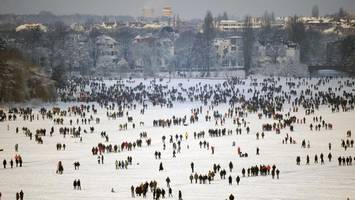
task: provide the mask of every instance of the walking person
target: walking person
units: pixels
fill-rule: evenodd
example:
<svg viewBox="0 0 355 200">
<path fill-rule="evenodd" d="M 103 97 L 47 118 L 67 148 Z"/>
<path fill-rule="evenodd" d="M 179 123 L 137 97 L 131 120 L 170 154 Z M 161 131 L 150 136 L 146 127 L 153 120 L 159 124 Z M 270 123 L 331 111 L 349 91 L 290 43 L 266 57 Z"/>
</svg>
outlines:
<svg viewBox="0 0 355 200">
<path fill-rule="evenodd" d="M 170 183 L 171 181 L 169 177 L 166 178 L 167 186 L 169 189 L 170 187 Z"/>
<path fill-rule="evenodd" d="M 237 185 L 239 185 L 240 179 L 240 177 L 238 175 L 236 178 Z"/>
<path fill-rule="evenodd" d="M 133 185 L 132 184 L 131 189 L 131 195 L 134 199 L 135 195 L 134 191 L 135 189 Z"/>
<path fill-rule="evenodd" d="M 81 184 L 80 179 L 78 179 L 77 184 L 77 189 L 80 190 L 81 190 Z"/>
<path fill-rule="evenodd" d="M 276 172 L 277 179 L 279 179 L 279 175 L 280 171 L 281 170 L 277 169 Z"/>
<path fill-rule="evenodd" d="M 77 181 L 76 178 L 73 182 L 73 187 L 75 191 L 77 188 Z"/>
<path fill-rule="evenodd" d="M 182 194 L 181 190 L 179 190 L 178 195 L 178 199 L 181 200 L 182 200 Z"/>
<path fill-rule="evenodd" d="M 19 194 L 20 198 L 20 200 L 23 200 L 24 196 L 24 192 L 21 190 Z"/>
<path fill-rule="evenodd" d="M 10 167 L 13 168 L 14 163 L 12 159 L 10 161 Z"/>
<path fill-rule="evenodd" d="M 3 161 L 3 166 L 5 170 L 6 168 L 7 162 L 5 158 Z"/>
</svg>

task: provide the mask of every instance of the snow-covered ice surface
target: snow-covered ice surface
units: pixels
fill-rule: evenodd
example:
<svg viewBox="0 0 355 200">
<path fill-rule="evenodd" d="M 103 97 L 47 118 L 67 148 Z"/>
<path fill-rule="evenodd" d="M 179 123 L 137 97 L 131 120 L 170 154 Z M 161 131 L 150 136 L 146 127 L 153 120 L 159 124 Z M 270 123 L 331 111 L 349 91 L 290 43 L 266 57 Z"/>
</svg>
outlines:
<svg viewBox="0 0 355 200">
<path fill-rule="evenodd" d="M 205 122 L 204 117 L 209 107 L 203 105 L 203 114 L 199 116 L 199 122 L 185 126 L 172 126 L 168 128 L 152 127 L 152 119 L 177 117 L 190 116 L 192 108 L 198 108 L 202 103 L 189 101 L 185 103 L 174 103 L 174 108 L 169 108 L 149 105 L 144 115 L 140 115 L 141 104 L 135 109 L 128 110 L 136 123 L 135 129 L 129 124 L 127 131 L 119 131 L 118 125 L 127 122 L 127 116 L 114 120 L 106 118 L 106 108 L 99 109 L 96 116 L 101 118 L 101 124 L 84 125 L 78 124 L 87 131 L 91 125 L 95 127 L 94 133 L 83 134 L 83 141 L 68 136 L 64 138 L 59 133 L 59 127 L 69 126 L 69 118 L 77 120 L 76 116 L 66 117 L 63 125 L 55 125 L 52 120 L 47 119 L 30 122 L 21 120 L 0 122 L 0 150 L 0 160 L 13 158 L 16 153 L 14 148 L 15 144 L 19 144 L 19 151 L 24 161 L 24 167 L 11 169 L 0 169 L 0 189 L 2 200 L 15 199 L 15 194 L 22 189 L 26 200 L 63 200 L 76 199 L 94 200 L 131 199 L 130 185 L 136 186 L 145 181 L 157 180 L 159 187 L 167 188 L 165 180 L 169 175 L 174 197 L 168 199 L 176 199 L 180 189 L 184 200 L 208 199 L 212 200 L 227 199 L 231 193 L 238 199 L 259 200 L 265 199 L 274 200 L 338 199 L 355 198 L 355 166 L 338 166 L 337 156 L 355 156 L 355 148 L 350 148 L 345 151 L 341 146 L 341 139 L 346 139 L 346 130 L 354 130 L 355 111 L 332 113 L 328 106 L 323 105 L 312 115 L 306 115 L 307 124 L 294 124 L 295 131 L 291 133 L 288 129 L 282 129 L 279 135 L 273 131 L 265 133 L 265 138 L 256 140 L 256 132 L 261 133 L 263 123 L 278 122 L 272 119 L 258 119 L 257 113 L 250 114 L 245 119 L 252 130 L 247 135 L 244 126 L 242 135 L 236 135 L 232 119 L 227 118 L 225 125 L 215 125 L 215 121 Z M 105 143 L 105 139 L 100 136 L 100 131 L 106 131 L 110 140 L 107 144 L 120 144 L 124 141 L 134 141 L 139 138 L 139 133 L 146 131 L 153 143 L 149 148 L 143 141 L 143 147 L 117 153 L 106 153 L 104 165 L 97 164 L 97 156 L 92 156 L 91 149 L 100 142 Z M 191 173 L 190 164 L 193 160 L 196 173 L 207 174 L 215 162 L 227 171 L 227 177 L 231 174 L 233 178 L 233 185 L 228 185 L 228 179 L 220 180 L 218 173 L 211 184 L 190 184 L 189 177 Z M 241 176 L 241 169 L 260 164 L 275 164 L 280 171 L 280 179 L 272 179 L 271 176 L 242 177 L 238 187 L 235 182 L 236 175 Z M 210 138 L 207 132 L 204 139 L 216 148 L 213 156 L 210 150 L 198 147 L 199 140 L 193 138 L 193 131 L 207 130 L 212 127 L 232 129 L 234 135 Z M 181 153 L 172 158 L 172 145 L 168 143 L 164 152 L 161 137 L 171 135 L 188 133 L 188 140 L 183 140 Z M 24 135 L 21 128 L 26 126 L 33 132 L 39 128 L 47 128 L 47 134 L 43 139 L 45 144 L 38 144 Z M 321 116 L 325 121 L 334 124 L 333 130 L 309 131 L 309 124 L 314 116 Z M 221 80 L 178 80 L 174 79 L 168 85 L 177 87 L 179 82 L 192 86 L 199 82 L 213 84 L 223 83 Z M 115 170 L 115 160 L 125 160 L 128 156 L 133 156 L 133 166 L 128 166 L 128 170 Z M 325 165 L 313 163 L 314 154 L 325 154 Z M 281 144 L 287 133 L 296 140 L 297 144 Z M 73 190 L 73 179 L 81 179 L 82 191 Z M 63 176 L 56 174 L 57 161 L 62 161 L 64 166 Z M 229 105 L 221 104 L 213 109 L 226 114 Z M 250 155 L 248 158 L 240 158 L 237 154 L 237 146 Z M 327 158 L 329 141 L 332 145 L 333 161 L 329 163 Z M 300 148 L 302 139 L 310 140 L 311 148 Z M 306 114 L 301 107 L 298 112 L 291 112 L 291 115 L 302 118 Z M 65 143 L 67 147 L 65 151 L 56 151 L 57 142 Z M 55 103 L 54 105 L 66 109 L 75 103 Z M 154 151 L 162 151 L 162 160 L 154 160 Z M 336 86 L 340 78 L 330 82 L 323 89 Z M 53 125 L 56 129 L 53 138 L 47 135 Z M 80 161 L 80 170 L 74 170 L 73 161 Z M 234 165 L 233 173 L 229 173 L 228 164 L 231 160 Z M 311 165 L 305 165 L 306 154 L 310 155 Z M 296 165 L 296 156 L 301 156 L 301 166 Z M 341 89 L 352 93 L 352 87 L 345 87 Z M 160 161 L 164 166 L 164 171 L 158 171 Z M 253 88 L 248 83 L 239 89 Z M 260 148 L 260 156 L 255 155 L 256 147 Z M 287 113 L 291 105 L 286 105 L 283 112 Z M 39 110 L 41 105 L 34 107 L 36 114 Z M 139 121 L 145 121 L 145 126 L 139 126 Z M 15 133 L 15 127 L 20 127 L 19 134 Z M 152 193 L 148 192 L 147 199 L 152 199 Z M 143 80 L 135 80 L 134 85 Z M 117 192 L 112 194 L 111 187 Z M 231 146 L 235 140 L 236 146 Z M 316 78 L 310 82 L 317 82 Z M 141 196 L 134 199 L 143 199 Z M 305 87 L 301 86 L 298 91 Z"/>
</svg>

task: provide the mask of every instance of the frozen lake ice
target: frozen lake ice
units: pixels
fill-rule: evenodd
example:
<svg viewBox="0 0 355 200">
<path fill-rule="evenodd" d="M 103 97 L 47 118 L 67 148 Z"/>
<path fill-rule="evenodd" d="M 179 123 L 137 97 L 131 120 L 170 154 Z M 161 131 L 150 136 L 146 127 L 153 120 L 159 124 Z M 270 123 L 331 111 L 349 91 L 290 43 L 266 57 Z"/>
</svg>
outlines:
<svg viewBox="0 0 355 200">
<path fill-rule="evenodd" d="M 180 189 L 184 200 L 204 199 L 208 200 L 227 199 L 231 193 L 238 199 L 259 200 L 266 199 L 279 200 L 338 199 L 355 198 L 355 166 L 338 166 L 337 156 L 355 156 L 355 148 L 349 148 L 345 151 L 341 146 L 341 139 L 348 139 L 345 134 L 349 130 L 354 131 L 355 111 L 351 110 L 347 112 L 332 112 L 328 105 L 323 105 L 311 115 L 305 115 L 305 110 L 300 106 L 297 113 L 290 110 L 291 104 L 285 103 L 282 113 L 290 112 L 291 116 L 306 118 L 306 124 L 295 123 L 293 133 L 289 128 L 281 129 L 280 135 L 273 131 L 265 132 L 265 138 L 256 140 L 256 132 L 262 133 L 262 124 L 278 122 L 271 118 L 258 118 L 258 113 L 250 113 L 244 118 L 251 131 L 247 135 L 244 125 L 242 135 L 235 134 L 236 126 L 231 118 L 227 118 L 224 125 L 215 125 L 214 119 L 207 123 L 204 118 L 210 106 L 195 102 L 187 102 L 181 103 L 174 102 L 173 108 L 148 105 L 143 116 L 139 113 L 142 105 L 137 104 L 137 108 L 127 110 L 137 124 L 134 130 L 129 122 L 127 130 L 119 130 L 119 124 L 127 123 L 127 117 L 112 119 L 106 116 L 107 110 L 94 103 L 98 111 L 94 118 L 99 117 L 102 121 L 98 124 L 92 123 L 86 125 L 81 123 L 70 126 L 69 119 L 75 120 L 81 116 L 65 116 L 63 125 L 54 124 L 53 119 L 36 119 L 31 122 L 20 117 L 15 121 L 0 122 L 0 159 L 8 161 L 17 154 L 21 154 L 24 161 L 23 167 L 0 169 L 0 189 L 2 200 L 15 199 L 15 193 L 24 190 L 26 200 L 51 200 L 76 199 L 94 200 L 131 199 L 130 185 L 136 186 L 145 181 L 157 180 L 159 186 L 167 190 L 165 179 L 170 176 L 174 197 L 167 199 L 177 199 L 177 193 Z M 91 149 L 99 143 L 110 144 L 120 144 L 125 141 L 135 141 L 144 130 L 153 141 L 149 148 L 143 141 L 143 147 L 117 153 L 104 153 L 105 163 L 98 165 L 96 156 L 92 155 Z M 221 180 L 218 174 L 210 184 L 190 184 L 191 162 L 195 163 L 195 172 L 205 174 L 211 169 L 214 163 L 221 165 L 233 179 L 233 184 L 229 186 L 228 179 Z M 269 176 L 242 177 L 239 186 L 235 183 L 236 175 L 241 176 L 241 169 L 261 164 L 270 165 L 275 164 L 280 171 L 280 179 L 273 179 Z M 191 109 L 201 107 L 203 111 L 199 116 L 199 121 L 187 126 L 153 127 L 153 119 L 165 119 L 173 116 L 182 117 L 186 115 L 189 120 Z M 88 131 L 90 126 L 96 127 L 94 133 L 82 133 L 82 140 L 68 136 L 64 138 L 59 132 L 59 127 L 80 126 Z M 178 83 L 182 83 L 185 88 L 201 83 L 214 85 L 223 83 L 223 80 L 198 80 L 174 79 L 168 83 L 165 79 L 161 83 L 178 89 Z M 33 132 L 40 128 L 48 129 L 43 144 L 38 144 L 24 135 L 21 127 L 26 127 Z M 325 121 L 333 124 L 333 129 L 329 130 L 311 131 L 309 126 L 314 116 L 322 116 Z M 168 141 L 169 135 L 189 135 L 181 143 L 182 150 L 173 159 L 172 146 Z M 220 137 L 210 137 L 206 131 L 210 128 L 224 128 L 233 130 L 233 134 Z M 32 106 L 36 117 L 42 105 L 50 108 L 55 105 L 65 110 L 70 106 L 86 103 L 56 103 Z M 129 156 L 133 156 L 133 164 L 126 169 L 115 170 L 115 160 L 125 160 Z M 248 89 L 259 90 L 260 86 L 251 86 L 248 78 L 244 86 L 238 86 L 248 99 L 253 93 L 247 93 Z M 327 92 L 328 87 L 336 87 L 339 81 L 348 80 L 340 77 L 318 88 Z M 199 147 L 199 141 L 205 140 L 215 147 L 215 153 Z M 325 154 L 325 165 L 313 163 L 314 154 Z M 223 114 L 228 112 L 229 104 L 220 104 L 213 108 Z M 312 83 L 316 83 L 320 80 L 314 77 L 311 81 L 307 78 L 308 86 L 304 85 L 294 89 L 299 93 Z M 281 144 L 287 133 L 298 143 L 296 144 Z M 63 176 L 56 174 L 57 161 L 62 161 L 64 166 Z M 73 179 L 81 179 L 82 190 L 73 190 Z M 134 82 L 124 83 L 132 87 L 143 81 L 146 85 L 152 80 L 135 79 Z M 204 130 L 206 134 L 205 138 L 195 140 L 192 134 Z M 68 147 L 63 151 L 56 151 L 56 143 L 64 143 Z M 246 158 L 240 158 L 237 153 L 237 147 L 250 155 Z M 354 95 L 353 87 L 344 86 L 337 94 L 346 91 Z M 162 159 L 157 161 L 154 157 L 154 151 L 162 151 Z M 301 148 L 301 140 L 310 141 L 310 148 Z M 100 131 L 106 131 L 109 137 L 109 142 L 100 136 Z M 288 93 L 285 77 L 278 81 Z M 161 139 L 164 134 L 168 138 L 165 151 Z M 80 170 L 74 170 L 73 162 L 80 161 Z M 231 160 L 234 165 L 233 172 L 229 173 L 228 164 Z M 309 166 L 305 164 L 306 154 L 312 159 Z M 54 125 L 54 134 L 50 138 L 48 131 Z M 330 151 L 333 156 L 332 162 L 328 162 L 327 156 Z M 301 156 L 301 165 L 296 165 L 296 156 Z M 163 171 L 158 170 L 160 161 L 165 166 Z M 260 156 L 255 154 L 257 146 L 260 150 Z M 152 199 L 152 193 L 148 192 L 147 199 Z M 138 121 L 143 121 L 145 126 L 139 126 Z M 15 152 L 15 144 L 19 145 L 18 152 Z M 328 145 L 331 141 L 332 149 L 328 151 Z M 106 81 L 107 85 L 113 84 L 113 81 Z M 16 126 L 20 129 L 19 133 L 15 132 Z M 144 199 L 136 196 L 135 199 Z M 110 192 L 113 187 L 115 192 Z M 0 108 L 6 110 L 6 106 Z"/>
</svg>

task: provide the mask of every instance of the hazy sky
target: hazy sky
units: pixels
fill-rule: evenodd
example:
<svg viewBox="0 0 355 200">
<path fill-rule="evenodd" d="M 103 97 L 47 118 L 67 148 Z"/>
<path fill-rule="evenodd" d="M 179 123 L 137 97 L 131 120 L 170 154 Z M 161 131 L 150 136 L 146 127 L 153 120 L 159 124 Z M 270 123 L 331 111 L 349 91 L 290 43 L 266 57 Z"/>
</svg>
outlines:
<svg viewBox="0 0 355 200">
<path fill-rule="evenodd" d="M 77 13 L 84 14 L 113 15 L 124 15 L 141 16 L 143 7 L 149 7 L 154 9 L 156 16 L 161 14 L 162 7 L 168 5 L 172 7 L 174 14 L 178 14 L 183 18 L 202 18 L 205 14 L 207 10 L 211 10 L 214 15 L 227 11 L 229 15 L 233 15 L 237 17 L 241 17 L 247 14 L 260 16 L 265 10 L 274 11 L 276 16 L 285 16 L 297 14 L 300 15 L 309 15 L 313 5 L 318 5 L 320 10 L 320 15 L 337 12 L 341 6 L 350 12 L 355 13 L 355 0 L 0 0 L 0 13 L 32 14 L 44 10 L 50 11 L 56 14 L 73 14 Z"/>
</svg>

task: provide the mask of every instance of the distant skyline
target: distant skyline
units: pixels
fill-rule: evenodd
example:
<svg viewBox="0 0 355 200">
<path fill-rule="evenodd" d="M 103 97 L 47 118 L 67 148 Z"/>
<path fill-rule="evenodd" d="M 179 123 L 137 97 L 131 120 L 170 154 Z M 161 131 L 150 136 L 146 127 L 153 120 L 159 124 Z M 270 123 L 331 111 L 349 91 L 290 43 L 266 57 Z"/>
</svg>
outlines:
<svg viewBox="0 0 355 200">
<path fill-rule="evenodd" d="M 231 16 L 242 17 L 248 14 L 255 16 L 261 16 L 265 11 L 274 12 L 276 16 L 305 15 L 310 15 L 313 6 L 318 5 L 320 11 L 320 15 L 335 13 L 342 7 L 349 12 L 355 13 L 355 0 L 0 0 L 0 14 L 7 14 L 11 13 L 20 14 L 36 14 L 42 11 L 49 11 L 57 15 L 68 14 L 77 14 L 114 15 L 130 15 L 136 17 L 142 15 L 143 8 L 150 8 L 154 9 L 154 16 L 161 16 L 163 6 L 172 6 L 174 15 L 179 14 L 181 18 L 186 19 L 199 18 L 203 18 L 207 10 L 211 10 L 214 16 L 221 14 L 225 11 Z"/>
</svg>

